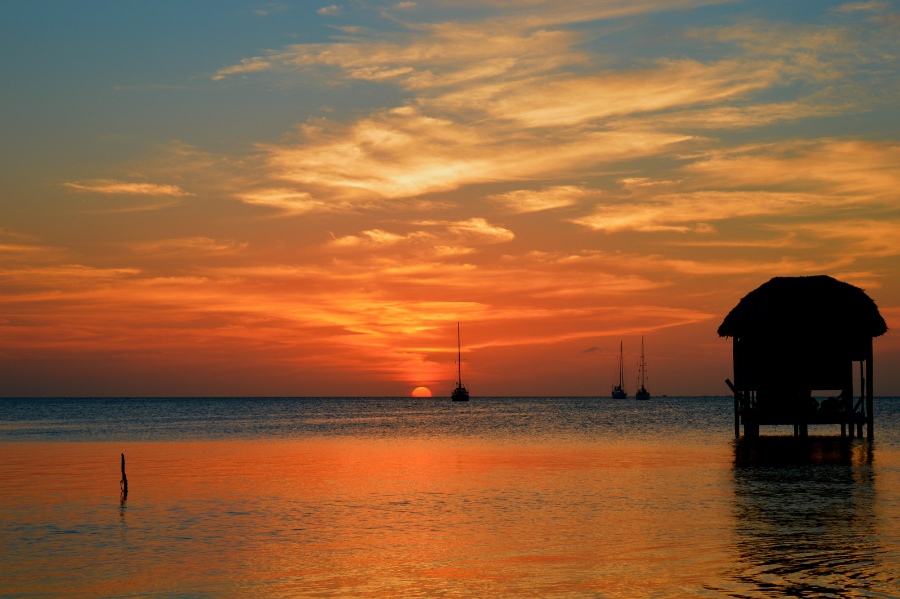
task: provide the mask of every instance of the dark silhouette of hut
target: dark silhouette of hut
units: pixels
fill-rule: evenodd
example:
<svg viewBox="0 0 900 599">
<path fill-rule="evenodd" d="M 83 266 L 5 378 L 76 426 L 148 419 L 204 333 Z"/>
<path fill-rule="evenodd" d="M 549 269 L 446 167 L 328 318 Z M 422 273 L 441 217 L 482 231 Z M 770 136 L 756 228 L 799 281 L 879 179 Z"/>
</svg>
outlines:
<svg viewBox="0 0 900 599">
<path fill-rule="evenodd" d="M 848 424 L 852 438 L 855 426 L 862 437 L 862 424 L 867 423 L 867 437 L 873 436 L 873 371 L 872 338 L 885 334 L 888 328 L 875 303 L 861 289 L 828 276 L 805 277 L 776 277 L 746 295 L 726 317 L 718 329 L 719 337 L 733 337 L 734 382 L 725 381 L 733 391 L 735 400 L 735 435 L 739 436 L 742 422 L 745 436 L 758 436 L 760 425 L 794 424 L 794 435 L 806 435 L 808 424 L 840 424 L 842 436 Z M 854 401 L 853 362 L 860 362 L 859 397 Z M 835 395 L 820 402 L 814 398 L 814 391 L 834 391 Z"/>
</svg>

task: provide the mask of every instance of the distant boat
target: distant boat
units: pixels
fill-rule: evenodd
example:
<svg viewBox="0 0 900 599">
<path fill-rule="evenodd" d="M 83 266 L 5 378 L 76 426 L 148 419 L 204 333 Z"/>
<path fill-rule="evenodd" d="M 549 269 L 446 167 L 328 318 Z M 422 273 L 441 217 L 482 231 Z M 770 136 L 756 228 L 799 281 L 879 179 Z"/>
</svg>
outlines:
<svg viewBox="0 0 900 599">
<path fill-rule="evenodd" d="M 461 349 L 459 329 L 459 322 L 458 324 L 458 383 L 456 388 L 451 395 L 451 399 L 454 401 L 469 401 L 469 393 L 463 384 L 461 378 Z"/>
<path fill-rule="evenodd" d="M 642 335 L 641 350 L 641 358 L 640 367 L 641 381 L 641 385 L 640 389 L 636 392 L 635 397 L 636 400 L 646 400 L 650 399 L 650 393 L 646 390 L 644 385 L 645 381 L 645 369 L 644 348 L 643 337 Z"/>
<path fill-rule="evenodd" d="M 624 385 L 624 366 L 622 346 L 622 342 L 620 340 L 620 352 L 618 370 L 618 384 L 612 390 L 611 397 L 614 399 L 627 399 L 627 392 Z"/>
</svg>

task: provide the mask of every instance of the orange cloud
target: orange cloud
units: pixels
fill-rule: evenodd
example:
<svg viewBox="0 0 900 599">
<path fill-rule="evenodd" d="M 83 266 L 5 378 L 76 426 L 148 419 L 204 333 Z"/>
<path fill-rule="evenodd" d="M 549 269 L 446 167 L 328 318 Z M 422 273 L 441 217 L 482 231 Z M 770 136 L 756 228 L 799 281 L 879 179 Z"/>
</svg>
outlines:
<svg viewBox="0 0 900 599">
<path fill-rule="evenodd" d="M 512 136 L 501 135 L 487 128 L 463 126 L 448 120 L 427 117 L 410 108 L 393 111 L 361 120 L 348 128 L 304 127 L 305 143 L 263 146 L 266 162 L 274 177 L 307 186 L 327 197 L 343 200 L 396 199 L 455 189 L 465 185 L 495 181 L 511 181 L 577 171 L 601 162 L 619 161 L 657 154 L 690 137 L 649 131 L 601 131 L 543 138 L 539 143 L 526 143 Z"/>
<path fill-rule="evenodd" d="M 776 186 L 814 191 L 837 197 L 842 196 L 868 202 L 893 202 L 896 190 L 900 185 L 900 145 L 894 142 L 835 140 L 820 140 L 787 142 L 733 149 L 722 153 L 713 152 L 687 165 L 684 170 L 697 176 L 694 185 L 712 185 L 729 188 L 754 186 L 770 188 Z"/>
<path fill-rule="evenodd" d="M 439 254 L 448 255 L 468 252 L 453 251 L 453 247 L 499 243 L 510 241 L 515 237 L 512 232 L 504 228 L 492 225 L 482 218 L 473 218 L 468 220 L 451 222 L 443 221 L 419 221 L 413 224 L 442 228 L 440 231 L 415 231 L 402 235 L 388 232 L 378 229 L 364 231 L 359 235 L 351 235 L 332 239 L 327 246 L 338 248 L 357 248 L 364 247 L 369 249 L 393 246 L 399 243 L 424 243 L 436 248 Z"/>
<path fill-rule="evenodd" d="M 575 205 L 591 192 L 580 186 L 566 185 L 546 188 L 539 190 L 517 190 L 501 194 L 489 195 L 487 199 L 502 205 L 516 213 L 534 212 Z"/>
<path fill-rule="evenodd" d="M 248 248 L 248 243 L 238 243 L 233 240 L 217 240 L 205 237 L 191 237 L 189 238 L 168 239 L 129 243 L 128 247 L 137 252 L 155 254 L 156 256 L 165 255 L 193 253 L 228 253 Z"/>
<path fill-rule="evenodd" d="M 766 192 L 710 192 L 683 194 L 666 194 L 629 203 L 598 207 L 593 214 L 572 220 L 572 222 L 600 231 L 609 232 L 632 230 L 646 232 L 669 231 L 686 232 L 692 230 L 706 230 L 701 226 L 713 221 L 740 218 L 789 214 L 825 206 L 833 206 L 841 201 L 828 197 L 811 194 Z"/>
<path fill-rule="evenodd" d="M 147 183 L 132 183 L 113 180 L 100 179 L 80 182 L 67 182 L 62 185 L 79 192 L 89 192 L 107 194 L 146 195 L 160 195 L 179 196 L 194 195 L 174 185 L 163 185 Z"/>
<path fill-rule="evenodd" d="M 287 189 L 261 189 L 253 191 L 237 193 L 236 196 L 245 203 L 275 208 L 286 214 L 297 215 L 326 207 L 325 202 L 315 200 L 309 193 Z"/>
<path fill-rule="evenodd" d="M 870 259 L 881 257 L 891 257 L 900 255 L 900 223 L 894 217 L 885 219 L 845 220 L 831 222 L 805 223 L 790 227 L 794 231 L 806 233 L 814 238 L 830 242 L 841 241 L 840 254 Z M 784 228 L 784 226 L 775 225 L 774 228 Z"/>
<path fill-rule="evenodd" d="M 496 119 L 511 119 L 529 127 L 571 126 L 619 116 L 658 111 L 683 106 L 710 104 L 746 94 L 750 91 L 770 87 L 781 79 L 774 64 L 730 61 L 706 64 L 690 60 L 660 61 L 658 68 L 611 73 L 592 77 L 554 77 L 541 80 L 528 79 L 464 89 L 420 102 L 425 106 L 449 111 L 479 110 Z"/>
</svg>

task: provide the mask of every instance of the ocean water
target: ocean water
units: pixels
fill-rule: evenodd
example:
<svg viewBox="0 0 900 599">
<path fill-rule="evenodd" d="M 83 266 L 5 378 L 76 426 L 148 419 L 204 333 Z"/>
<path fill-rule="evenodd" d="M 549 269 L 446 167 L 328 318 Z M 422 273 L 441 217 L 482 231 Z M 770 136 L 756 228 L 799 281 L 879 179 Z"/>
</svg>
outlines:
<svg viewBox="0 0 900 599">
<path fill-rule="evenodd" d="M 840 439 L 838 427 L 813 428 L 809 440 L 793 439 L 787 427 L 763 428 L 764 437 L 752 443 L 734 440 L 730 398 L 660 398 L 645 402 L 591 398 L 477 398 L 458 404 L 443 398 L 130 398 L 126 399 L 0 399 L 0 597 L 222 597 L 900 597 L 900 398 L 875 398 L 875 439 Z M 129 495 L 120 494 L 120 454 L 125 453 Z"/>
</svg>

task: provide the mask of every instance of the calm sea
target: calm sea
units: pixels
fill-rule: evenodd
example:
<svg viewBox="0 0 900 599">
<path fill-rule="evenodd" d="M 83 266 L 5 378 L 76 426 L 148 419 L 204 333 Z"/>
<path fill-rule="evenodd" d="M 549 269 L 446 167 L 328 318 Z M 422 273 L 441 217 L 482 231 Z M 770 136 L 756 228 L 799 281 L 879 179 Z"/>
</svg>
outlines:
<svg viewBox="0 0 900 599">
<path fill-rule="evenodd" d="M 900 597 L 900 398 L 876 398 L 875 440 L 840 440 L 838 427 L 815 428 L 809 440 L 793 440 L 787 427 L 762 429 L 767 436 L 752 444 L 734 442 L 731 399 L 683 397 L 638 401 L 591 398 L 475 398 L 464 404 L 445 399 L 354 398 L 0 399 L 0 597 L 158 597 L 162 598 L 405 597 Z M 125 454 L 129 494 L 120 496 L 121 453 Z"/>
</svg>

